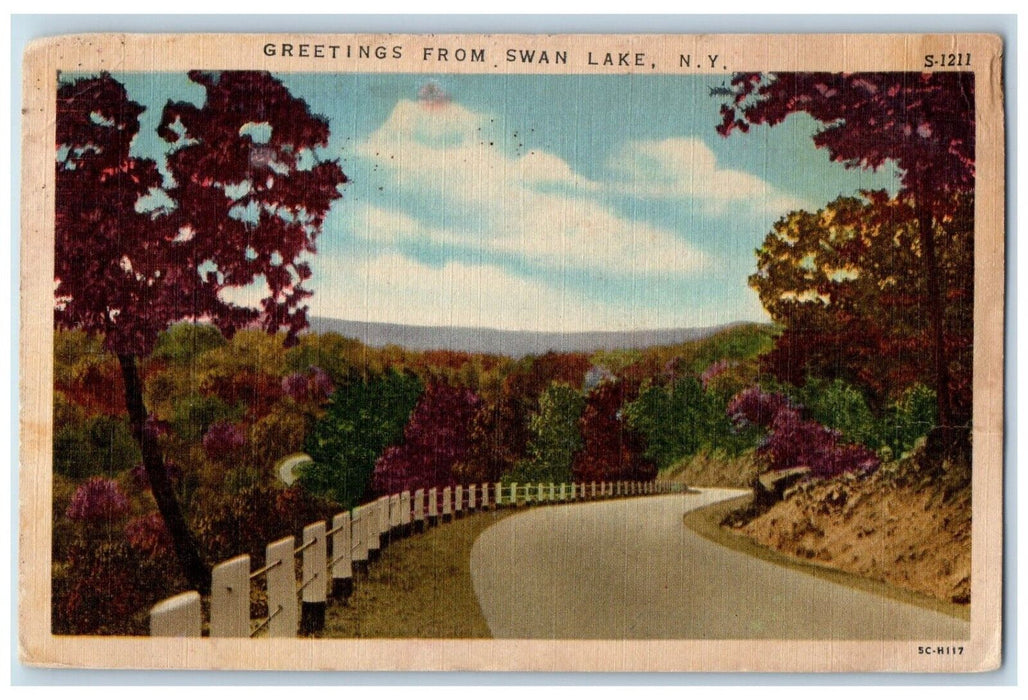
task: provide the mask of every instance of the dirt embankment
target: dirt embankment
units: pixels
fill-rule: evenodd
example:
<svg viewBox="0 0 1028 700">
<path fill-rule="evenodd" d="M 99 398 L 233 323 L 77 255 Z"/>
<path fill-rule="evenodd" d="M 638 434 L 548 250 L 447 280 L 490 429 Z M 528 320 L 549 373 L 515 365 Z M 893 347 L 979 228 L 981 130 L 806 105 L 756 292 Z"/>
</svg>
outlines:
<svg viewBox="0 0 1028 700">
<path fill-rule="evenodd" d="M 737 457 L 729 457 L 716 453 L 712 454 L 702 453 L 679 460 L 662 473 L 659 478 L 698 487 L 741 488 L 750 488 L 760 470 L 760 466 L 754 453 L 751 451 Z"/>
<path fill-rule="evenodd" d="M 939 470 L 931 471 L 920 467 L 915 460 L 885 466 L 868 479 L 846 476 L 826 481 L 804 483 L 787 492 L 785 499 L 756 517 L 741 512 L 727 517 L 726 524 L 760 544 L 795 557 L 889 583 L 953 603 L 965 604 L 970 602 L 971 538 L 971 486 Z"/>
</svg>

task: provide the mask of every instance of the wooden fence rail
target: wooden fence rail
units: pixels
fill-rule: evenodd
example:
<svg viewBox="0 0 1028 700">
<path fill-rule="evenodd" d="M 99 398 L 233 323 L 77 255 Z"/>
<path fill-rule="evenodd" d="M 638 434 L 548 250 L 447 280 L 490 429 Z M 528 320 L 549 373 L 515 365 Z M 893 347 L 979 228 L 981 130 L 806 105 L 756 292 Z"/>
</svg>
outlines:
<svg viewBox="0 0 1028 700">
<path fill-rule="evenodd" d="M 252 571 L 250 555 L 239 555 L 213 567 L 208 634 L 212 637 L 292 637 L 312 634 L 323 628 L 329 598 L 347 598 L 353 592 L 356 573 L 365 571 L 390 541 L 471 512 L 524 506 L 587 501 L 618 497 L 674 493 L 684 490 L 684 485 L 667 481 L 514 484 L 488 483 L 430 488 L 391 494 L 304 527 L 299 547 L 294 537 L 285 537 L 267 545 L 264 566 Z M 150 609 L 150 636 L 194 637 L 203 635 L 203 608 L 200 593 L 191 590 L 160 601 Z M 267 601 L 267 616 L 254 620 L 250 617 L 252 587 L 262 581 Z"/>
</svg>

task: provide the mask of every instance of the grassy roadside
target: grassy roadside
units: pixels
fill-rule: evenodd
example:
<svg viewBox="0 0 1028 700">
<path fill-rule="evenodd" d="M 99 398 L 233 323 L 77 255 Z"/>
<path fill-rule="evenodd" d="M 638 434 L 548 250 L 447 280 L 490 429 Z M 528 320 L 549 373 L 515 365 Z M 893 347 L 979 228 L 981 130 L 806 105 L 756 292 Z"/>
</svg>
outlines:
<svg viewBox="0 0 1028 700">
<path fill-rule="evenodd" d="M 685 525 L 701 536 L 718 544 L 778 565 L 785 566 L 833 582 L 946 614 L 962 620 L 970 620 L 970 607 L 940 600 L 883 582 L 858 576 L 850 573 L 786 555 L 759 545 L 746 536 L 735 533 L 719 525 L 730 511 L 744 507 L 751 499 L 750 494 L 687 512 L 684 516 Z"/>
<path fill-rule="evenodd" d="M 357 575 L 354 592 L 346 603 L 332 603 L 327 610 L 325 630 L 318 636 L 329 638 L 491 638 L 490 633 L 473 589 L 470 568 L 471 548 L 478 535 L 489 526 L 519 511 L 503 510 L 474 514 L 391 543 L 382 553 L 380 560 L 372 564 L 367 574 Z"/>
</svg>

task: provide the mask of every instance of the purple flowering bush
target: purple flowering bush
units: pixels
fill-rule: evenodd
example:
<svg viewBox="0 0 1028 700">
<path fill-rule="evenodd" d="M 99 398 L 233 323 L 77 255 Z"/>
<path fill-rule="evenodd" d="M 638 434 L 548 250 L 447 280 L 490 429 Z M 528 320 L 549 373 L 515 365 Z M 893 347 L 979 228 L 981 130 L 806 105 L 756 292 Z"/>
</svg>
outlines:
<svg viewBox="0 0 1028 700">
<path fill-rule="evenodd" d="M 246 444 L 247 438 L 245 429 L 242 425 L 225 420 L 221 420 L 214 423 L 209 427 L 203 438 L 202 444 L 208 456 L 219 461 L 238 454 Z"/>
<path fill-rule="evenodd" d="M 861 445 L 843 442 L 841 433 L 803 417 L 803 408 L 778 392 L 766 392 L 756 385 L 737 394 L 730 402 L 726 411 L 737 426 L 755 425 L 766 429 L 768 433 L 758 449 L 758 454 L 766 457 L 772 470 L 779 470 L 797 467 L 809 467 L 814 478 L 828 478 L 845 472 L 864 473 L 872 471 L 880 465 L 880 460 L 874 452 Z"/>
<path fill-rule="evenodd" d="M 129 513 L 129 502 L 116 481 L 100 477 L 93 477 L 77 488 L 66 511 L 67 516 L 70 520 L 91 523 L 108 523 L 119 519 Z"/>
<path fill-rule="evenodd" d="M 155 559 L 173 554 L 173 542 L 162 517 L 159 512 L 154 511 L 146 515 L 133 519 L 126 525 L 125 532 L 126 538 L 131 547 L 140 554 Z"/>
<path fill-rule="evenodd" d="M 284 377 L 281 382 L 283 393 L 298 403 L 307 403 L 320 404 L 326 402 L 335 390 L 334 382 L 325 371 L 318 367 L 312 365 L 307 372 L 297 372 Z"/>
</svg>

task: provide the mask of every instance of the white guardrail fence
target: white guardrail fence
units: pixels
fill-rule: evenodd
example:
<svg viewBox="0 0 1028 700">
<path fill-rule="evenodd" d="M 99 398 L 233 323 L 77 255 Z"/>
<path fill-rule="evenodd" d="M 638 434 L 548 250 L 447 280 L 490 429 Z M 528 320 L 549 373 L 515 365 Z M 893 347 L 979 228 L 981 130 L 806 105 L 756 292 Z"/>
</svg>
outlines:
<svg viewBox="0 0 1028 700">
<path fill-rule="evenodd" d="M 475 511 L 682 492 L 684 484 L 665 481 L 620 481 L 616 482 L 514 484 L 488 483 L 421 489 L 385 496 L 334 516 L 329 522 L 321 521 L 305 526 L 299 546 L 294 536 L 285 537 L 267 545 L 264 565 L 251 571 L 250 555 L 241 555 L 217 564 L 213 569 L 207 633 L 212 637 L 294 637 L 300 634 L 313 634 L 323 628 L 329 596 L 344 600 L 353 592 L 355 573 L 365 572 L 389 542 Z M 193 590 L 164 599 L 150 609 L 150 636 L 193 637 L 204 635 L 203 608 L 200 593 Z M 261 585 L 266 594 L 268 615 L 260 619 L 251 620 L 251 587 Z"/>
</svg>

